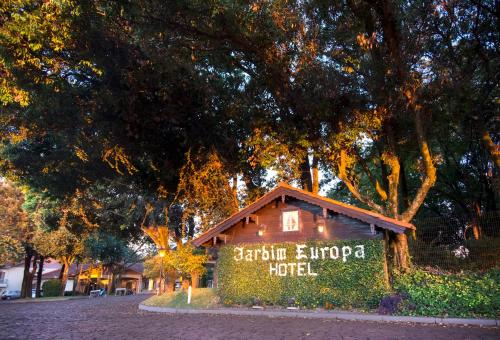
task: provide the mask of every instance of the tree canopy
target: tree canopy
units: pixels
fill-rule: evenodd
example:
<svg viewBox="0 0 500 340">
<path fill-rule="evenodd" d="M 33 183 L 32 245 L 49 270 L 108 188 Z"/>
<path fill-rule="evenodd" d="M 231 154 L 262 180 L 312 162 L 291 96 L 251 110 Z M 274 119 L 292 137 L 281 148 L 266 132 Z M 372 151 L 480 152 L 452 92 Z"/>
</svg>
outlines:
<svg viewBox="0 0 500 340">
<path fill-rule="evenodd" d="M 101 228 L 120 238 L 139 240 L 143 227 L 167 226 L 174 241 L 193 236 L 197 231 L 209 228 L 283 179 L 315 193 L 330 183 L 330 195 L 407 222 L 423 216 L 476 214 L 499 209 L 500 179 L 499 87 L 499 6 L 493 1 L 357 1 L 333 2 L 321 0 L 299 1 L 77 1 L 5 0 L 0 6 L 0 170 L 3 176 L 27 186 L 32 193 L 60 207 L 48 229 L 55 230 L 65 216 L 70 216 L 69 232 Z"/>
</svg>

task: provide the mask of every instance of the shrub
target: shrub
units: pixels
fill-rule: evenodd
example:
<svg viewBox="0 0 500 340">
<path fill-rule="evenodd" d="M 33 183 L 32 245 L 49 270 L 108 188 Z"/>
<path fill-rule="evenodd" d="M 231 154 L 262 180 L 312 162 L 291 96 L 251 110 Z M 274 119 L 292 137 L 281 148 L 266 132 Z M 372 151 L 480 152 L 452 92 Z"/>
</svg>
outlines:
<svg viewBox="0 0 500 340">
<path fill-rule="evenodd" d="M 344 247 L 351 247 L 353 254 L 344 261 L 341 253 L 337 259 L 327 258 L 296 260 L 297 243 L 266 244 L 266 249 L 285 248 L 287 258 L 281 261 L 273 260 L 266 261 L 261 259 L 249 261 L 245 260 L 236 261 L 235 255 L 239 251 L 236 246 L 228 246 L 222 247 L 219 253 L 218 267 L 219 283 L 218 293 L 223 304 L 251 304 L 255 299 L 259 299 L 263 304 L 287 306 L 290 298 L 294 298 L 297 305 L 312 308 L 320 306 L 327 308 L 376 308 L 381 298 L 388 293 L 387 283 L 384 277 L 384 250 L 382 240 L 363 240 L 361 241 L 335 241 L 325 242 L 313 241 L 307 242 L 304 251 L 309 257 L 310 247 L 336 247 L 340 250 Z M 270 275 L 270 265 L 303 262 L 310 262 L 311 270 L 318 276 L 286 276 Z M 364 258 L 358 258 L 354 256 L 354 248 L 363 244 L 365 254 Z M 245 251 L 262 249 L 264 244 L 244 246 Z"/>
<path fill-rule="evenodd" d="M 394 275 L 394 289 L 407 296 L 402 313 L 412 315 L 467 317 L 497 317 L 500 313 L 500 269 L 493 269 L 483 274 L 474 273 L 438 275 L 426 272 L 422 270 L 415 270 L 407 274 Z"/>
<path fill-rule="evenodd" d="M 44 297 L 48 297 L 59 296 L 61 289 L 61 282 L 58 280 L 49 280 L 45 282 L 44 282 L 42 286 L 43 292 Z"/>
<path fill-rule="evenodd" d="M 384 315 L 392 315 L 399 311 L 401 305 L 403 301 L 402 297 L 398 295 L 393 295 L 385 297 L 381 300 L 378 310 L 378 313 Z"/>
</svg>

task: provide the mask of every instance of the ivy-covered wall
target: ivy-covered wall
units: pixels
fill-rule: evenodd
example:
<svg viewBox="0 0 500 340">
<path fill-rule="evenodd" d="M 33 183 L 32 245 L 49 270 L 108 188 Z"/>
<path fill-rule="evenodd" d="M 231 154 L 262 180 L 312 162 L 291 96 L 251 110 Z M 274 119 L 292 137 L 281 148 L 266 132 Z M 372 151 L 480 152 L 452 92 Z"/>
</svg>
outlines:
<svg viewBox="0 0 500 340">
<path fill-rule="evenodd" d="M 289 298 L 295 298 L 297 305 L 312 308 L 319 306 L 327 308 L 375 308 L 388 290 L 384 274 L 384 253 L 383 240 L 360 240 L 358 241 L 313 241 L 301 243 L 291 243 L 225 246 L 220 249 L 218 263 L 218 293 L 223 304 L 251 304 L 256 297 L 264 304 L 287 306 Z"/>
</svg>

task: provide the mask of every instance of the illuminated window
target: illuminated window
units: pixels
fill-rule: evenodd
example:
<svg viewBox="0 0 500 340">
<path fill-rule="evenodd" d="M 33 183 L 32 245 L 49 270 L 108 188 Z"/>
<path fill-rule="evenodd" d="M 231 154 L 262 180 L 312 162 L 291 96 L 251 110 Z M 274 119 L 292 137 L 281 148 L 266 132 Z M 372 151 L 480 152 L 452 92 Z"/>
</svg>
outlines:
<svg viewBox="0 0 500 340">
<path fill-rule="evenodd" d="M 283 220 L 283 231 L 287 232 L 288 231 L 298 231 L 299 229 L 299 214 L 298 210 L 293 210 L 295 211 L 284 211 L 282 216 Z"/>
</svg>

